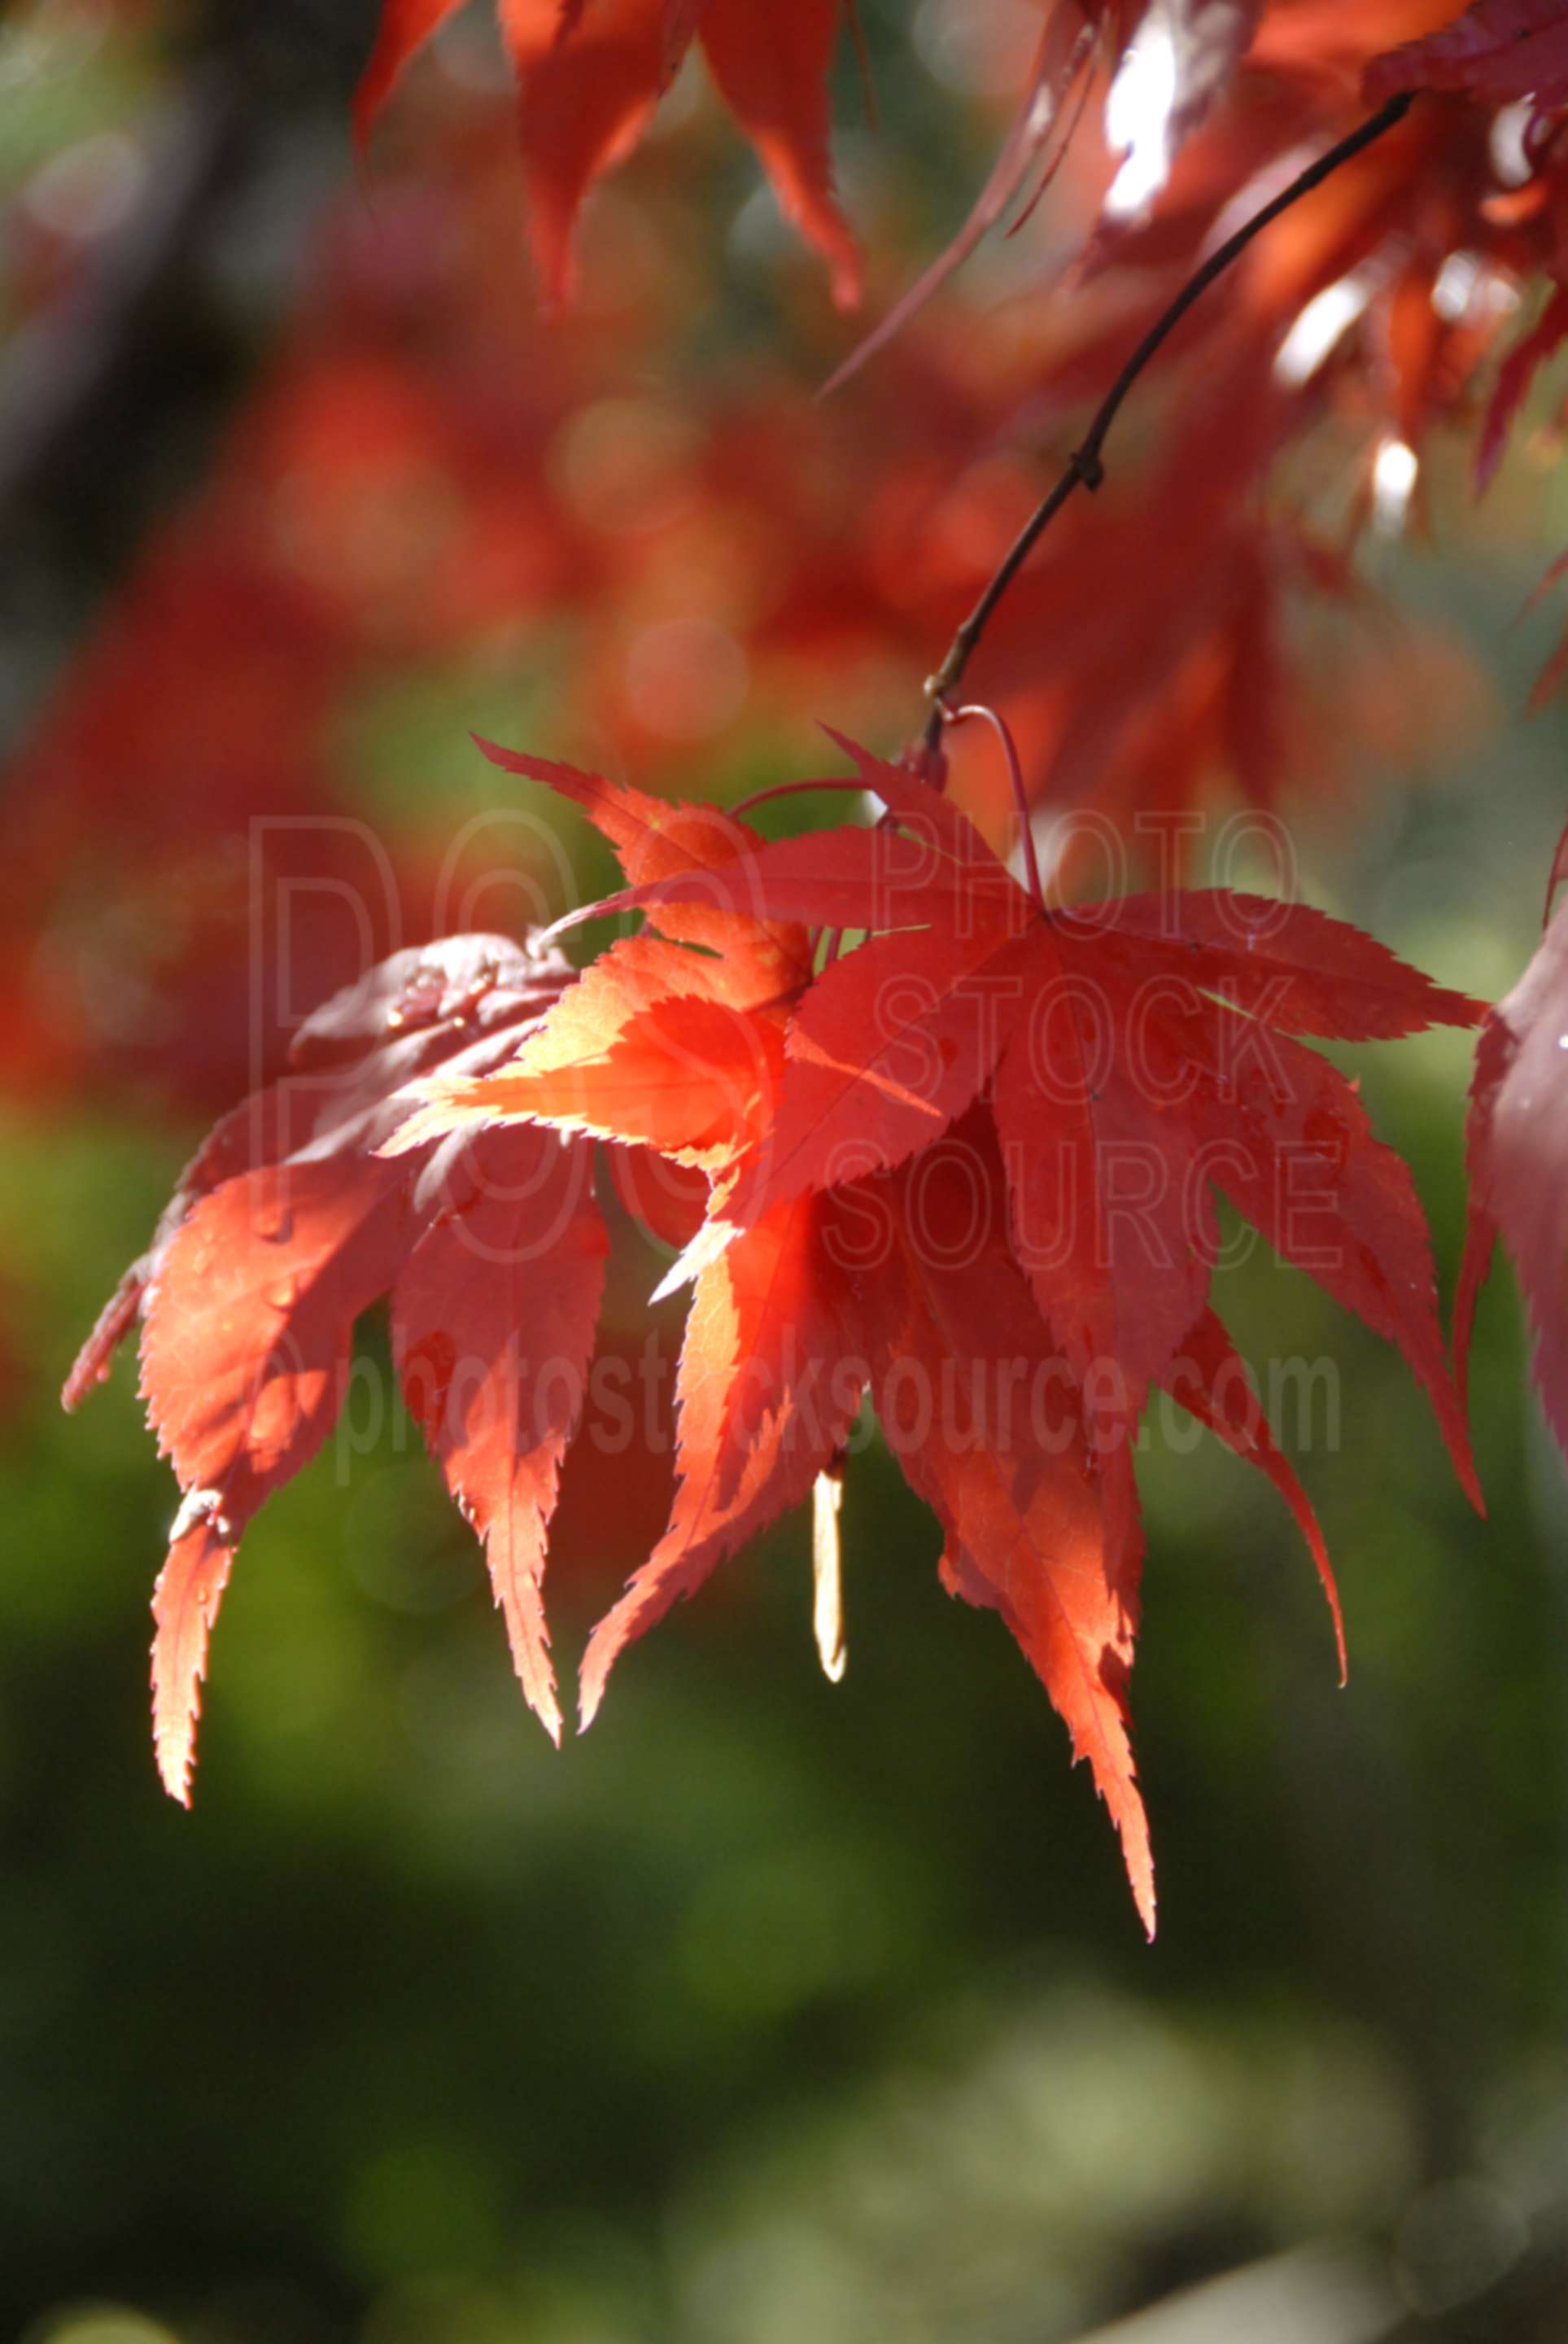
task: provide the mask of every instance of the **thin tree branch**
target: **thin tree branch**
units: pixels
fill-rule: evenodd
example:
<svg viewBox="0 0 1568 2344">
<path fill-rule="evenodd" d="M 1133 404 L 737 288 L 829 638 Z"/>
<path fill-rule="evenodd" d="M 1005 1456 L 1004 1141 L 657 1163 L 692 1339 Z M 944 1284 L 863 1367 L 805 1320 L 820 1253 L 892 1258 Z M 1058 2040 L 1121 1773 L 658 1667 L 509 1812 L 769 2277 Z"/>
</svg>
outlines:
<svg viewBox="0 0 1568 2344">
<path fill-rule="evenodd" d="M 947 714 L 943 702 L 958 684 L 995 610 L 1042 534 L 1076 489 L 1098 490 L 1104 479 L 1102 450 L 1109 431 L 1137 379 L 1189 310 L 1268 226 L 1402 120 L 1416 95 L 1408 91 L 1394 97 L 1360 126 L 1325 152 L 1209 256 L 1141 339 L 1117 377 L 1060 479 L 1029 520 L 968 617 L 961 622 L 941 663 L 924 686 L 931 706 L 924 735 L 928 749 L 936 749 Z"/>
</svg>

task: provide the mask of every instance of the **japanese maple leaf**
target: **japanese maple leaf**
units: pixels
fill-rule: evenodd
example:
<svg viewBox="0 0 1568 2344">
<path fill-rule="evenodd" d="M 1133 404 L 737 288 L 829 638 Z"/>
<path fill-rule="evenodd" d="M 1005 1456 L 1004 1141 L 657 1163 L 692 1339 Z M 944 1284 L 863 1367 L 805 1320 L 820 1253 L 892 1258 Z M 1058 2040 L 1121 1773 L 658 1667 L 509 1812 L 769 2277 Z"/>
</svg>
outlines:
<svg viewBox="0 0 1568 2344">
<path fill-rule="evenodd" d="M 1568 0 L 1479 0 L 1451 25 L 1373 59 L 1365 73 L 1365 95 L 1375 105 L 1402 91 L 1424 88 L 1464 92 L 1492 104 L 1506 104 L 1530 96 L 1542 109 L 1568 103 Z"/>
<path fill-rule="evenodd" d="M 851 828 L 738 852 L 698 875 L 674 869 L 668 839 L 658 840 L 666 872 L 615 901 L 640 904 L 661 922 L 703 922 L 703 955 L 658 936 L 622 940 L 562 998 L 508 1065 L 478 1074 L 442 1070 L 412 1086 L 420 1106 L 387 1147 L 420 1147 L 525 1118 L 653 1145 L 706 1165 L 715 1184 L 716 1244 L 693 1255 L 694 1292 L 680 1362 L 678 1491 L 668 1533 L 590 1641 L 580 1685 L 584 1723 L 596 1714 L 611 1666 L 627 1645 L 835 1467 L 868 1382 L 894 1454 L 946 1528 L 945 1585 L 1000 1612 L 1049 1689 L 1116 1821 L 1141 1913 L 1152 1925 L 1152 1874 L 1126 1721 L 1140 1546 L 1128 1432 L 1151 1378 L 1276 1482 L 1307 1535 L 1340 1630 L 1337 1596 L 1312 1510 L 1274 1440 L 1222 1326 L 1204 1304 L 1202 1279 L 1166 1276 L 1173 1308 L 1141 1283 L 1137 1304 L 1152 1328 L 1121 1324 L 1122 1408 L 1095 1399 L 1086 1344 L 1063 1334 L 1098 1298 L 1091 1254 L 1045 1288 L 1021 1263 L 1015 1224 L 1020 1168 L 1004 1161 L 1001 1113 L 972 1104 L 980 1078 L 965 1071 L 916 1148 L 890 1136 L 900 1116 L 927 1110 L 921 1089 L 880 1065 L 874 1013 L 839 1053 L 854 1060 L 862 1122 L 834 1177 L 791 1177 L 749 1212 L 737 1207 L 738 1182 L 756 1170 L 803 1066 L 823 1080 L 823 1056 L 800 1047 L 820 987 L 889 945 L 914 957 L 920 1014 L 933 1015 L 931 935 L 968 967 L 1038 950 L 1032 917 L 1018 918 L 1019 891 L 954 808 L 910 774 L 859 756 L 860 773 L 899 811 L 900 836 Z M 1307 914 L 1293 941 L 1313 957 L 1304 971 L 1228 936 L 1208 897 L 1195 897 L 1179 955 L 1187 991 L 1219 982 L 1228 950 L 1243 959 L 1251 993 L 1290 999 L 1298 1020 L 1381 1032 L 1445 996 L 1350 930 L 1349 973 L 1336 980 L 1317 965 L 1334 924 Z M 747 955 L 759 930 L 789 936 L 808 908 L 887 932 L 815 980 L 770 995 L 714 972 L 726 916 Z M 599 778 L 508 757 L 612 817 L 619 794 Z M 1391 1177 L 1381 1156 L 1346 1178 L 1345 1220 L 1359 1226 L 1366 1181 Z M 931 1026 L 927 1068 L 976 1021 Z M 1371 1316 L 1374 1271 L 1360 1266 L 1341 1283 Z M 1129 914 L 1137 944 L 1159 943 L 1155 904 Z M 1382 1228 L 1402 1273 L 1416 1257 Z M 979 1391 L 983 1420 L 954 1420 Z M 1260 1195 L 1251 1208 L 1268 1225 L 1276 1203 Z M 1250 1198 L 1244 1153 L 1231 1187 Z"/>
<path fill-rule="evenodd" d="M 1302 905 L 1205 890 L 1131 898 L 1047 915 L 1012 879 L 960 812 L 917 779 L 842 743 L 900 827 L 809 834 L 749 852 L 722 874 L 749 918 L 806 918 L 875 933 L 818 975 L 789 1018 L 786 1061 L 764 1133 L 742 1152 L 713 1197 L 715 1220 L 742 1229 L 796 1196 L 897 1166 L 928 1147 L 983 1093 L 989 1099 L 1008 1177 L 1012 1246 L 1060 1346 L 1105 1415 L 1127 1423 L 1204 1308 L 1217 1241 L 1212 1192 L 1223 1194 L 1276 1248 L 1402 1351 L 1429 1397 L 1462 1480 L 1476 1494 L 1464 1429 L 1442 1339 L 1424 1218 L 1403 1162 L 1376 1140 L 1352 1084 L 1295 1037 L 1395 1038 L 1434 1024 L 1475 1025 L 1484 1005 L 1437 985 L 1360 931 Z M 611 900 L 666 914 L 698 884 L 678 874 Z"/>
<path fill-rule="evenodd" d="M 392 1095 L 438 1063 L 480 1070 L 509 1055 L 572 979 L 558 954 L 473 935 L 397 954 L 325 1005 L 299 1028 L 291 1072 L 222 1121 L 188 1167 L 146 1254 L 127 1272 L 74 1368 L 63 1397 L 71 1408 L 106 1373 L 111 1353 L 140 1318 L 142 1387 L 151 1421 L 185 1492 L 154 1600 L 153 1689 L 156 1751 L 166 1787 L 187 1804 L 207 1640 L 241 1533 L 267 1495 L 298 1471 L 332 1430 L 346 1391 L 354 1321 L 379 1297 L 391 1295 L 394 1349 L 403 1390 L 456 1500 L 482 1538 L 524 1693 L 554 1737 L 560 1730 L 541 1598 L 546 1542 L 561 1460 L 578 1412 L 597 1318 L 606 1244 L 585 1147 L 541 1129 L 518 1128 L 385 1160 L 374 1151 L 402 1117 Z"/>
<path fill-rule="evenodd" d="M 1454 1349 L 1462 1381 L 1465 1375 L 1475 1303 L 1500 1232 L 1518 1275 L 1534 1339 L 1533 1373 L 1548 1421 L 1560 1446 L 1568 1451 L 1568 904 L 1553 919 L 1539 948 L 1514 989 L 1489 1013 L 1478 1041 L 1467 1128 L 1470 1189 L 1467 1233 L 1456 1297 Z"/>
<path fill-rule="evenodd" d="M 852 238 L 834 199 L 829 145 L 828 74 L 839 35 L 841 0 L 498 0 L 502 36 L 518 81 L 520 127 L 534 248 L 548 297 L 564 300 L 571 289 L 573 229 L 582 199 L 594 180 L 630 153 L 696 35 L 721 95 L 755 146 L 786 216 L 830 263 L 835 300 L 848 308 L 859 298 L 859 269 Z M 461 0 L 383 0 L 378 35 L 355 99 L 355 121 L 361 142 L 407 60 L 458 6 Z"/>
</svg>

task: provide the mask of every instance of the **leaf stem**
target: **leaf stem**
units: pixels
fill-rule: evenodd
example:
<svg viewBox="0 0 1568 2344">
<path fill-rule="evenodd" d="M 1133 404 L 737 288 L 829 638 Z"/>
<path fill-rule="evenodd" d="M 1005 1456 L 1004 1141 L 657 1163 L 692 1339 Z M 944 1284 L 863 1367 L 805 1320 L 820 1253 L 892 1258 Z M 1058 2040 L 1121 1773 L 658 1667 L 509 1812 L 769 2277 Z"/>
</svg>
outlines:
<svg viewBox="0 0 1568 2344">
<path fill-rule="evenodd" d="M 1098 490 L 1104 479 L 1102 448 L 1114 420 L 1139 376 L 1185 315 L 1263 229 L 1402 119 L 1416 95 L 1409 91 L 1397 96 L 1318 158 L 1208 256 L 1139 343 L 1118 375 L 1060 477 L 1023 528 L 967 618 L 960 623 L 944 658 L 924 686 L 931 705 L 924 736 L 929 748 L 936 748 L 947 716 L 944 702 L 958 684 L 996 608 L 1048 526 L 1076 489 Z"/>
<path fill-rule="evenodd" d="M 739 819 L 761 804 L 784 796 L 815 792 L 830 791 L 866 793 L 868 785 L 863 780 L 849 777 L 828 777 L 785 781 L 761 788 L 724 809 Z"/>
<path fill-rule="evenodd" d="M 1047 916 L 1047 908 L 1033 834 L 1032 819 L 1017 749 L 1010 726 L 995 709 L 981 703 L 972 703 L 955 709 L 943 709 L 943 722 L 956 724 L 973 719 L 982 720 L 995 732 L 1006 762 L 1014 804 L 1021 825 L 1022 854 L 1031 893 L 1042 918 Z"/>
</svg>

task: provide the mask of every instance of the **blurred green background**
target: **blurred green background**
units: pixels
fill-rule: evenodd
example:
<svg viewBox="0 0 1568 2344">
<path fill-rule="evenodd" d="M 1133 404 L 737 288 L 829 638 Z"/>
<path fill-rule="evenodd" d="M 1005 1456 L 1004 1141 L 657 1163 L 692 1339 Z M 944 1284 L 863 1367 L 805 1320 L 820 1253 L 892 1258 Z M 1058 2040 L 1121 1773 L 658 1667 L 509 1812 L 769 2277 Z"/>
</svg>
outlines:
<svg viewBox="0 0 1568 2344">
<path fill-rule="evenodd" d="M 792 1521 L 628 1659 L 595 1732 L 558 1756 L 522 1708 L 475 1548 L 399 1419 L 367 1454 L 334 1443 L 248 1533 L 216 1639 L 194 1813 L 161 1797 L 146 1745 L 146 1601 L 176 1497 L 140 1421 L 130 1368 L 72 1422 L 53 1397 L 82 1333 L 156 1218 L 200 1119 L 104 1080 L 3 1109 L 5 1414 L 0 1420 L 0 2331 L 38 2344 L 1053 2344 L 1121 2320 L 1141 2344 L 1568 2336 L 1568 1583 L 1563 1470 L 1528 1398 L 1518 1307 L 1505 1273 L 1485 1297 L 1471 1383 L 1488 1521 L 1469 1513 L 1421 1399 L 1393 1356 L 1259 1248 L 1221 1296 L 1252 1355 L 1326 1362 L 1338 1415 L 1285 1428 L 1339 1566 L 1352 1659 L 1343 1692 L 1312 1568 L 1271 1490 L 1210 1443 L 1142 1462 L 1151 1543 L 1134 1712 L 1162 1890 L 1159 1942 L 1144 1945 L 1093 1790 L 1001 1626 L 940 1592 L 937 1530 L 876 1450 L 852 1464 L 844 1515 L 849 1672 L 831 1688 L 811 1652 L 807 1531 Z M 126 349 L 14 489 L 6 693 L 19 733 L 156 516 L 194 489 L 293 295 L 297 260 L 345 160 L 340 120 L 371 13 L 370 9 L 203 12 L 97 46 L 84 108 L 44 123 L 16 62 L 28 13 L 0 29 L 0 167 L 17 204 L 58 153 L 217 79 L 246 90 L 242 128 L 222 95 L 223 172 L 275 190 L 275 272 L 177 255 Z M 1442 553 L 1377 551 L 1385 591 L 1451 628 L 1493 680 L 1497 730 L 1436 771 L 1369 781 L 1363 804 L 1302 835 L 1306 889 L 1457 985 L 1503 992 L 1532 950 L 1540 879 L 1563 816 L 1563 715 L 1522 715 L 1552 624 L 1515 614 L 1568 520 L 1563 491 L 1527 481 L 1475 527 L 1456 471 L 1435 484 Z M 1380 1129 L 1413 1162 L 1447 1293 L 1462 1238 L 1463 1037 L 1355 1054 Z M 947 97 L 888 7 L 869 12 L 886 118 L 927 164 L 895 192 L 911 250 L 955 217 L 987 141 L 923 137 Z M 592 1487 L 580 1469 L 552 1604 L 564 1655 L 642 1551 Z M 774 297 L 743 277 L 699 333 L 739 341 Z M 752 166 L 719 136 L 701 167 L 747 199 Z M 449 677 L 407 722 L 452 722 Z M 474 777 L 449 759 L 450 787 L 454 819 L 470 811 Z"/>
</svg>

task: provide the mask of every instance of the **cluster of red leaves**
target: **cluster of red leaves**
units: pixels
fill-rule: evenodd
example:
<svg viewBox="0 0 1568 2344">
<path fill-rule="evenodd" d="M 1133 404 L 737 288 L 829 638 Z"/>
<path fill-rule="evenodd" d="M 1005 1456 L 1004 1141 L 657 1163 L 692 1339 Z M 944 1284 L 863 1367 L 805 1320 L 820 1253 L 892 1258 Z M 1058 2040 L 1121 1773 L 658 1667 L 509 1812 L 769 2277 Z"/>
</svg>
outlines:
<svg viewBox="0 0 1568 2344">
<path fill-rule="evenodd" d="M 1339 1625 L 1338 1600 L 1315 1521 L 1211 1300 L 1221 1197 L 1409 1360 L 1468 1491 L 1477 1495 L 1417 1197 L 1343 1076 L 1298 1037 L 1375 1040 L 1486 1015 L 1352 928 L 1297 905 L 1194 889 L 1051 911 L 947 796 L 941 760 L 894 765 L 847 750 L 880 817 L 770 844 L 732 816 L 498 751 L 498 763 L 562 793 L 606 834 L 628 885 L 596 910 L 648 915 L 577 976 L 543 944 L 467 936 L 387 962 L 305 1023 L 289 1073 L 218 1126 L 93 1335 L 66 1389 L 74 1403 L 138 1318 L 147 1408 L 185 1494 L 156 1601 L 155 1716 L 164 1780 L 186 1797 L 208 1630 L 244 1524 L 324 1440 L 341 1400 L 356 1315 L 387 1295 L 402 1387 L 456 1497 L 482 1536 L 528 1700 L 559 1731 L 540 1588 L 560 1465 L 581 1413 L 606 1245 L 592 1166 L 665 1159 L 700 1182 L 699 1208 L 658 1217 L 693 1288 L 678 1373 L 676 1481 L 667 1531 L 588 1644 L 579 1689 L 586 1724 L 624 1647 L 786 1510 L 836 1477 L 867 1394 L 905 1476 L 943 1527 L 942 1583 L 1003 1618 L 1044 1684 L 1113 1815 L 1141 1915 L 1153 1927 L 1153 1876 L 1127 1709 L 1142 1554 L 1131 1436 L 1159 1388 L 1275 1480 L 1306 1534 Z M 1503 362 L 1480 431 L 1478 473 L 1490 478 L 1534 373 L 1568 331 L 1562 103 L 1568 98 L 1568 6 L 1483 0 L 1459 22 L 1430 0 L 1051 0 L 1015 123 L 969 221 L 855 359 L 911 365 L 952 434 L 926 476 L 869 467 L 860 554 L 777 523 L 784 468 L 759 462 L 754 414 L 735 419 L 751 514 L 792 547 L 777 609 L 931 646 L 995 555 L 935 558 L 937 481 L 994 430 L 927 305 L 984 232 L 1058 172 L 1081 217 L 1069 308 L 1012 386 L 1018 427 L 1048 438 L 1111 374 L 1208 251 L 1376 100 L 1435 91 L 1247 255 L 1227 300 L 1193 308 L 1163 355 L 1173 422 L 1120 505 L 1079 514 L 1011 593 L 972 671 L 1021 721 L 1029 799 L 1048 811 L 1099 793 L 1122 819 L 1187 806 L 1220 770 L 1265 801 L 1285 771 L 1282 601 L 1292 577 L 1342 593 L 1376 455 L 1470 409 L 1507 317 L 1537 275 L 1556 289 Z M 573 222 L 589 182 L 628 153 L 694 40 L 790 213 L 852 298 L 857 264 L 829 177 L 826 76 L 842 14 L 832 0 L 502 0 L 502 29 L 517 72 L 532 231 L 548 289 L 568 290 Z M 1568 1021 L 1561 918 L 1521 986 L 1484 1024 L 1472 1113 L 1473 1217 L 1458 1308 L 1461 1358 L 1494 1230 L 1503 1231 L 1530 1293 L 1550 1414 L 1568 1437 L 1556 1054 Z M 495 407 L 452 408 L 447 382 L 431 406 L 464 498 L 463 552 L 407 564 L 408 614 L 453 606 L 463 624 L 605 598 L 607 577 L 538 523 L 538 443 L 496 465 Z M 1338 532 L 1262 502 L 1281 458 L 1316 428 L 1353 438 L 1352 490 Z M 358 106 L 361 130 L 455 0 L 388 0 Z M 1071 138 L 1098 75 L 1110 80 L 1112 157 Z M 1119 139 L 1117 97 L 1154 59 L 1167 96 Z M 901 501 L 910 529 L 893 559 L 883 522 Z"/>
<path fill-rule="evenodd" d="M 552 1491 L 591 1346 L 602 1232 L 582 1177 L 588 1140 L 652 1150 L 706 1176 L 707 1210 L 683 1260 L 694 1286 L 678 1382 L 677 1488 L 668 1531 L 588 1644 L 580 1688 L 585 1724 L 623 1647 L 840 1463 L 868 1389 L 893 1454 L 944 1527 L 943 1584 L 1003 1616 L 1062 1716 L 1117 1824 L 1140 1913 L 1153 1928 L 1153 1876 L 1127 1710 L 1141 1549 L 1131 1441 L 1155 1384 L 1276 1480 L 1307 1534 L 1338 1622 L 1338 1600 L 1314 1520 L 1209 1298 L 1219 1194 L 1403 1354 L 1427 1390 L 1465 1487 L 1476 1490 L 1442 1339 L 1422 1214 L 1402 1164 L 1375 1139 L 1351 1083 L 1295 1036 L 1381 1039 L 1482 1015 L 1354 929 L 1299 906 L 1210 892 L 1111 899 L 1091 913 L 1047 914 L 930 780 L 843 746 L 884 818 L 769 844 L 712 808 L 667 805 L 564 766 L 490 753 L 581 805 L 613 843 L 630 886 L 590 911 L 645 910 L 655 930 L 615 942 L 571 982 L 558 961 L 469 938 L 415 965 L 393 964 L 310 1022 L 293 1076 L 219 1127 L 82 1355 L 66 1398 L 85 1392 L 139 1311 L 148 1411 L 186 1491 L 156 1604 L 155 1681 L 160 1764 L 184 1797 L 206 1632 L 243 1522 L 320 1442 L 337 1407 L 354 1316 L 387 1289 L 403 1385 L 459 1500 L 483 1534 L 529 1701 L 557 1728 L 538 1591 Z M 825 955 L 821 931 L 865 940 Z"/>
</svg>

